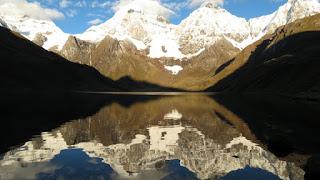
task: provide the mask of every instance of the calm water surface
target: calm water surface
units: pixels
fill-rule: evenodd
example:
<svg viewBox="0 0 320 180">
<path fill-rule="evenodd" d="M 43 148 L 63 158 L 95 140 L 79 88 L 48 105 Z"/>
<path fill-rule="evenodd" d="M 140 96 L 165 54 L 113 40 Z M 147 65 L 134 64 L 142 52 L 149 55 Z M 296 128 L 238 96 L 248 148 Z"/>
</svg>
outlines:
<svg viewBox="0 0 320 180">
<path fill-rule="evenodd" d="M 3 113 L 2 123 L 6 121 L 8 125 L 1 127 L 1 134 L 0 179 L 226 179 L 304 179 L 309 160 L 319 153 L 319 133 L 316 127 L 317 121 L 318 104 L 313 102 L 302 103 L 291 100 L 274 102 L 269 99 L 254 98 L 212 97 L 205 95 L 189 95 L 174 96 L 147 96 L 113 95 L 81 96 L 64 95 L 46 96 L 42 95 L 22 96 L 18 98 L 6 97 L 1 106 Z"/>
</svg>

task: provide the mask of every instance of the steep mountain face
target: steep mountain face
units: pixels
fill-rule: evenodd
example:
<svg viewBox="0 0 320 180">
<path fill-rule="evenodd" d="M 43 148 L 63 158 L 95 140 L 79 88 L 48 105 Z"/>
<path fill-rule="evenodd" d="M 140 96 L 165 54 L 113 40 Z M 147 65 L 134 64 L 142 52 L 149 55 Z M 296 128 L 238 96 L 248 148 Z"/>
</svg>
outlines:
<svg viewBox="0 0 320 180">
<path fill-rule="evenodd" d="M 143 78 L 147 74 L 149 74 L 151 79 L 153 77 L 153 71 L 158 71 L 154 74 L 161 74 L 160 70 L 164 69 L 160 62 L 152 60 L 142 53 L 136 49 L 134 44 L 127 40 L 119 41 L 107 35 L 103 40 L 96 44 L 81 40 L 75 37 L 70 37 L 65 45 L 62 50 L 62 54 L 68 59 L 73 60 L 71 61 L 82 63 L 93 66 L 105 75 L 115 80 L 118 80 L 123 77 L 129 76 L 137 80 L 151 80 L 147 77 Z M 159 67 L 155 67 L 157 63 Z M 167 76 L 170 75 L 166 72 Z"/>
<path fill-rule="evenodd" d="M 73 36 L 69 36 L 69 38 L 68 39 L 59 53 L 67 59 L 71 61 L 83 64 L 92 65 L 91 58 L 93 49 L 96 47 L 96 44 L 81 40 Z"/>
<path fill-rule="evenodd" d="M 86 40 L 93 42 L 99 42 L 104 39 L 104 37 L 108 35 L 115 39 L 120 40 L 129 40 L 135 45 L 138 50 L 148 49 L 150 58 L 173 57 L 181 59 L 185 56 L 180 52 L 178 42 L 177 35 L 174 33 L 175 25 L 169 24 L 168 20 L 163 16 L 162 17 L 161 13 L 157 14 L 145 8 L 154 5 L 155 1 L 143 1 L 143 4 L 137 5 L 141 0 L 136 0 L 118 10 L 113 17 L 104 23 L 100 25 L 91 27 L 87 31 L 82 34 L 76 36 L 81 39 Z M 161 5 L 156 5 L 160 6 L 161 9 Z"/>
<path fill-rule="evenodd" d="M 70 62 L 54 53 L 45 50 L 29 41 L 17 33 L 12 32 L 6 28 L 0 27 L 0 36 L 1 40 L 0 49 L 0 57 L 1 61 L 0 72 L 1 89 L 17 89 L 22 91 L 26 89 L 65 90 L 118 90 L 116 83 L 103 77 L 100 73 L 91 67 Z"/>
<path fill-rule="evenodd" d="M 182 21 L 177 30 L 179 37 L 181 49 L 185 52 L 190 52 L 194 53 L 203 48 L 214 45 L 216 40 L 224 37 L 236 47 L 242 49 L 254 42 L 260 39 L 263 35 L 273 33 L 278 27 L 292 22 L 296 20 L 316 14 L 320 12 L 320 4 L 318 0 L 290 0 L 283 5 L 275 12 L 269 15 L 253 18 L 247 21 L 244 19 L 235 16 L 218 6 L 215 6 L 210 3 L 204 4 L 198 9 L 191 13 L 189 17 Z"/>
<path fill-rule="evenodd" d="M 245 19 L 234 16 L 222 8 L 208 4 L 200 8 L 193 13 L 179 25 L 169 24 L 168 20 L 163 16 L 151 13 L 134 4 L 134 1 L 133 3 L 119 9 L 111 19 L 100 25 L 91 27 L 85 32 L 76 36 L 77 38 L 92 42 L 100 42 L 106 35 L 118 40 L 127 40 L 132 42 L 138 50 L 147 50 L 147 55 L 151 58 L 171 58 L 183 60 L 184 59 L 189 59 L 200 54 L 204 49 L 213 45 L 222 38 L 226 38 L 238 48 L 241 47 L 237 44 L 248 38 L 250 34 L 250 29 Z M 211 20 L 207 20 L 209 16 Z M 228 17 L 228 21 L 224 20 Z"/>
<path fill-rule="evenodd" d="M 276 30 L 275 33 L 266 36 L 260 40 L 244 49 L 233 61 L 230 65 L 223 69 L 221 72 L 211 79 L 214 85 L 210 90 L 222 90 L 239 91 L 280 93 L 302 97 L 319 98 L 320 87 L 319 80 L 320 76 L 319 71 L 319 53 L 320 49 L 318 41 L 320 37 L 320 15 L 315 15 L 310 17 L 295 21 Z"/>
<path fill-rule="evenodd" d="M 239 53 L 239 49 L 235 47 L 227 40 L 224 38 L 219 39 L 221 40 L 216 41 L 215 45 L 209 47 L 204 50 L 200 55 L 196 56 L 188 61 L 178 64 L 184 69 L 178 73 L 180 74 L 174 75 L 175 81 L 173 84 L 175 87 L 193 91 L 198 91 L 204 89 L 203 79 L 205 79 L 213 75 L 218 71 L 220 67 L 231 59 L 237 54 Z"/>
<path fill-rule="evenodd" d="M 224 9 L 209 3 L 192 12 L 190 16 L 183 20 L 177 28 L 177 34 L 179 34 L 179 41 L 183 52 L 192 54 L 197 52 L 206 47 L 213 45 L 215 42 L 223 37 L 231 42 L 240 43 L 246 39 L 250 37 L 250 30 L 249 26 L 244 18 L 240 18 L 233 15 Z M 235 46 L 240 48 L 240 46 L 235 45 Z"/>
<path fill-rule="evenodd" d="M 318 0 L 288 0 L 288 2 L 280 7 L 277 11 L 269 15 L 251 19 L 249 21 L 253 36 L 256 36 L 262 33 L 263 34 L 273 33 L 277 28 L 284 25 L 305 17 L 311 16 L 320 12 L 320 4 Z"/>
</svg>

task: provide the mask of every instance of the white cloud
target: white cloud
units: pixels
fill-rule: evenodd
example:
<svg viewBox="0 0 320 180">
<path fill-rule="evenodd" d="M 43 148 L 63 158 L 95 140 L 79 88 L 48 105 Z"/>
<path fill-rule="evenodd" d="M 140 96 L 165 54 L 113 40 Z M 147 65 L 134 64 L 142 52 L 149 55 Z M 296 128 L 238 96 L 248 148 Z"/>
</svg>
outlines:
<svg viewBox="0 0 320 180">
<path fill-rule="evenodd" d="M 84 0 L 82 0 L 77 2 L 76 1 L 75 6 L 77 7 L 84 8 L 82 7 L 87 7 L 87 2 Z"/>
<path fill-rule="evenodd" d="M 59 2 L 59 6 L 62 8 L 65 8 L 69 6 L 71 3 L 71 1 L 67 0 L 62 0 Z"/>
<path fill-rule="evenodd" d="M 219 6 L 223 5 L 224 1 L 225 0 L 189 0 L 189 7 L 196 7 L 200 6 L 204 4 L 211 3 L 214 5 L 221 5 Z"/>
<path fill-rule="evenodd" d="M 115 4 L 114 3 L 113 8 L 116 12 L 117 11 L 122 8 L 133 9 L 138 11 L 142 11 L 146 13 L 146 14 L 159 15 L 166 17 L 168 17 L 174 14 L 174 12 L 168 8 L 161 4 L 160 0 L 120 0 Z"/>
<path fill-rule="evenodd" d="M 77 15 L 78 14 L 76 10 L 72 9 L 69 9 L 71 10 L 66 11 L 66 15 L 69 17 L 73 17 Z"/>
<path fill-rule="evenodd" d="M 0 0 L 0 15 L 5 15 L 3 16 L 9 15 L 20 16 L 27 15 L 33 18 L 38 19 L 46 19 L 46 20 L 50 19 L 54 20 L 55 19 L 62 19 L 64 18 L 64 14 L 55 9 L 51 9 L 42 7 L 39 2 L 29 2 L 25 0 Z"/>
<path fill-rule="evenodd" d="M 91 25 L 96 25 L 101 23 L 104 22 L 100 19 L 98 18 L 93 20 L 92 20 L 87 23 Z"/>
<path fill-rule="evenodd" d="M 116 2 L 113 1 L 109 1 L 101 2 L 97 0 L 95 0 L 91 2 L 91 8 L 112 8 L 114 6 Z"/>
</svg>

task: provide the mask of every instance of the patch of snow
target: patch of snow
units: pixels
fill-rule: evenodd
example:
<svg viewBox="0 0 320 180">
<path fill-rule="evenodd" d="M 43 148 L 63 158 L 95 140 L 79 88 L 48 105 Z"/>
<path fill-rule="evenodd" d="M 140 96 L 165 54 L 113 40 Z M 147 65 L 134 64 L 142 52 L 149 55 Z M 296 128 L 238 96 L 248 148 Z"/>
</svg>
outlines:
<svg viewBox="0 0 320 180">
<path fill-rule="evenodd" d="M 205 51 L 206 48 L 204 48 L 200 49 L 200 50 L 193 54 L 189 54 L 188 53 L 187 58 L 192 58 L 192 57 L 200 55 L 203 51 Z"/>
<path fill-rule="evenodd" d="M 262 33 L 266 26 L 270 23 L 276 12 L 272 13 L 272 14 L 259 17 L 249 19 L 248 21 L 250 28 L 251 33 L 251 37 L 253 37 L 257 36 L 261 33 Z"/>
<path fill-rule="evenodd" d="M 257 41 L 263 37 L 266 33 L 264 32 L 260 32 L 257 36 L 253 37 L 250 37 L 246 39 L 241 42 L 240 43 L 230 38 L 225 36 L 225 39 L 229 41 L 233 46 L 241 50 L 242 50 L 248 46 L 249 45 Z"/>
<path fill-rule="evenodd" d="M 258 144 L 254 143 L 251 141 L 247 139 L 243 136 L 240 136 L 235 138 L 225 146 L 227 147 L 225 148 L 230 148 L 235 145 L 240 144 L 244 145 L 245 146 L 250 149 L 253 149 L 259 147 Z"/>
<path fill-rule="evenodd" d="M 179 120 L 184 116 L 176 109 L 172 110 L 171 112 L 164 115 L 164 119 L 167 120 Z"/>
<path fill-rule="evenodd" d="M 10 160 L 8 161 L 0 162 L 0 166 L 6 166 L 11 165 L 17 162 L 16 160 L 20 158 L 20 162 L 24 162 L 31 163 L 47 161 L 51 160 L 53 157 L 60 153 L 61 150 L 69 148 L 65 141 L 61 133 L 58 131 L 55 136 L 51 133 L 42 133 L 41 136 L 44 141 L 42 142 L 44 142 L 41 149 L 37 149 L 34 144 L 30 141 L 26 142 L 23 146 L 19 147 L 15 153 L 13 158 L 9 158 L 13 155 L 10 153 L 5 155 Z"/>
<path fill-rule="evenodd" d="M 148 128 L 149 132 L 150 140 L 150 149 L 153 150 L 164 151 L 173 152 L 170 147 L 177 145 L 177 141 L 179 138 L 179 133 L 181 133 L 185 128 L 180 125 L 176 125 L 178 126 L 162 127 L 155 126 Z"/>
<path fill-rule="evenodd" d="M 153 58 L 170 57 L 168 58 L 173 57 L 177 59 L 181 59 L 185 57 L 185 55 L 179 50 L 180 46 L 178 44 L 176 40 L 170 39 L 165 36 L 157 36 L 159 37 L 154 37 L 150 44 L 150 50 L 149 57 Z"/>
<path fill-rule="evenodd" d="M 58 32 L 57 33 L 53 33 L 48 35 L 44 35 L 47 37 L 47 41 L 43 44 L 43 48 L 47 49 L 47 50 L 53 47 L 57 47 L 57 48 L 59 51 L 62 50 L 63 47 L 68 39 L 69 35 L 64 33 Z"/>
<path fill-rule="evenodd" d="M 180 71 L 184 70 L 183 69 L 180 65 L 166 66 L 165 64 L 164 68 L 165 66 L 165 70 L 166 68 L 169 72 L 170 70 L 173 75 L 178 75 Z"/>
<path fill-rule="evenodd" d="M 131 37 L 126 37 L 127 40 L 131 42 L 136 46 L 137 50 L 143 50 L 147 48 L 145 44 L 142 42 Z"/>
<path fill-rule="evenodd" d="M 135 139 L 133 139 L 131 143 L 128 145 L 138 144 L 143 143 L 144 140 L 148 138 L 144 135 L 137 134 L 136 136 L 135 134 Z"/>
</svg>

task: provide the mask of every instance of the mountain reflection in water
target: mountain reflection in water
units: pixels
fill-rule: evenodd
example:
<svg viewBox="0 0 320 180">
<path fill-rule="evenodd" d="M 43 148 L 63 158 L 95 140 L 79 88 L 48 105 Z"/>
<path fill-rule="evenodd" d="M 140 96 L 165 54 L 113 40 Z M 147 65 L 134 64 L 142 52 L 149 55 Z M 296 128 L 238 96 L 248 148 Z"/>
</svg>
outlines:
<svg viewBox="0 0 320 180">
<path fill-rule="evenodd" d="M 293 163 L 281 160 L 270 152 L 266 148 L 257 138 L 242 119 L 210 97 L 201 95 L 194 96 L 164 96 L 149 100 L 136 102 L 129 105 L 123 105 L 116 102 L 109 103 L 92 116 L 67 122 L 49 132 L 45 132 L 20 146 L 4 154 L 0 161 L 0 179 L 19 179 L 23 178 L 40 179 L 74 178 L 79 179 L 124 179 L 128 178 L 147 179 L 230 179 L 246 172 L 260 176 L 265 179 L 303 179 L 305 172 Z"/>
</svg>

